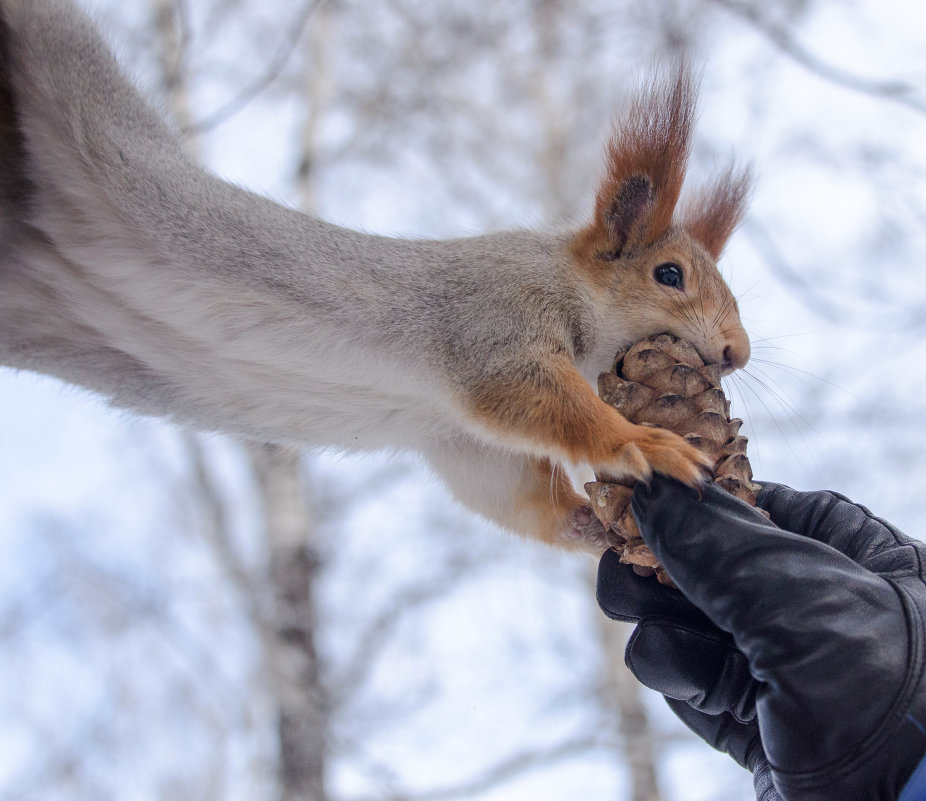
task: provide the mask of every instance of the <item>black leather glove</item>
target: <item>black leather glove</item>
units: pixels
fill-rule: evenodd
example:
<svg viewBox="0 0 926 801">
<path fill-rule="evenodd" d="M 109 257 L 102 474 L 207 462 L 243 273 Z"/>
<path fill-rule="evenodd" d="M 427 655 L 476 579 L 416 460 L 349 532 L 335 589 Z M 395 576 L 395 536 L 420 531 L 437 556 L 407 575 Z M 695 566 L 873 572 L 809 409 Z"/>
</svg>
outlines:
<svg viewBox="0 0 926 801">
<path fill-rule="evenodd" d="M 638 485 L 631 502 L 642 536 L 680 589 L 675 591 L 640 577 L 608 552 L 599 565 L 598 598 L 602 609 L 612 618 L 640 621 L 627 646 L 626 663 L 643 683 L 664 694 L 675 712 L 696 733 L 752 771 L 759 801 L 898 801 L 926 800 L 926 547 L 841 496 L 828 492 L 801 493 L 779 485 L 765 484 L 758 503 L 770 513 L 773 523 L 714 485 L 699 493 L 656 475 L 648 486 Z"/>
</svg>

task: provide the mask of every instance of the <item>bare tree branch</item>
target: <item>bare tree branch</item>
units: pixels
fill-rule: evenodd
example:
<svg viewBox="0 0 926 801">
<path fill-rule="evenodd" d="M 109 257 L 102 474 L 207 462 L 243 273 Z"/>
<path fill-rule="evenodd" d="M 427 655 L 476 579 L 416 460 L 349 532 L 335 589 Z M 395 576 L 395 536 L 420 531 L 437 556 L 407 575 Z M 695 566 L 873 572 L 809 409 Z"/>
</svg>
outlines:
<svg viewBox="0 0 926 801">
<path fill-rule="evenodd" d="M 449 588 L 458 581 L 461 575 L 469 571 L 474 566 L 463 560 L 453 560 L 450 566 L 435 577 L 426 582 L 421 581 L 393 595 L 386 606 L 367 624 L 363 632 L 356 637 L 357 646 L 354 653 L 339 671 L 337 684 L 331 689 L 332 701 L 335 706 L 346 703 L 349 695 L 362 685 L 377 664 L 377 658 L 390 641 L 403 621 L 432 601 L 447 594 Z"/>
<path fill-rule="evenodd" d="M 468 799 L 538 768 L 545 768 L 557 763 L 594 751 L 613 749 L 616 745 L 600 735 L 590 735 L 571 739 L 547 748 L 530 749 L 506 758 L 487 768 L 475 777 L 452 785 L 415 792 L 395 792 L 353 799 L 351 801 L 454 801 L 458 799 Z"/>
<path fill-rule="evenodd" d="M 266 624 L 265 617 L 257 601 L 258 594 L 254 579 L 236 552 L 230 538 L 230 523 L 225 503 L 206 461 L 201 445 L 194 434 L 185 432 L 182 437 L 192 475 L 187 488 L 195 494 L 195 504 L 205 517 L 205 524 L 198 529 L 204 536 L 224 574 L 231 583 L 255 630 L 259 633 Z"/>
<path fill-rule="evenodd" d="M 861 303 L 851 306 L 846 305 L 833 298 L 825 283 L 819 288 L 788 260 L 766 228 L 753 218 L 742 227 L 744 232 L 775 278 L 792 291 L 795 298 L 810 311 L 832 325 L 855 327 L 859 325 L 860 315 L 871 325 L 883 329 L 899 331 L 921 328 L 926 324 L 926 317 L 921 304 L 916 300 L 908 305 L 882 301 L 879 309 L 877 300 L 865 298 L 869 305 L 867 309 L 861 307 Z M 861 293 L 856 293 L 856 300 L 862 299 Z"/>
<path fill-rule="evenodd" d="M 191 124 L 185 131 L 189 134 L 201 134 L 213 129 L 241 111 L 261 94 L 278 78 L 289 62 L 296 50 L 310 20 L 317 7 L 326 0 L 307 0 L 288 28 L 289 34 L 283 44 L 262 74 L 224 105 Z"/>
<path fill-rule="evenodd" d="M 798 42 L 791 32 L 768 18 L 761 12 L 759 4 L 740 0 L 710 0 L 749 23 L 784 53 L 807 70 L 831 82 L 848 89 L 880 99 L 895 102 L 922 114 L 926 114 L 926 99 L 915 86 L 900 80 L 878 80 L 865 77 L 836 66 L 818 57 Z"/>
<path fill-rule="evenodd" d="M 159 42 L 158 55 L 165 92 L 171 105 L 171 112 L 176 123 L 184 130 L 190 126 L 190 118 L 185 76 L 187 52 L 190 36 L 188 11 L 185 0 L 151 0 L 154 13 L 154 27 Z"/>
<path fill-rule="evenodd" d="M 789 262 L 765 227 L 755 220 L 751 219 L 743 226 L 743 230 L 761 257 L 772 270 L 772 275 L 792 290 L 795 297 L 808 309 L 830 323 L 837 324 L 845 315 L 847 310 L 839 307 L 829 296 L 816 291 L 815 287 L 796 269 Z"/>
</svg>

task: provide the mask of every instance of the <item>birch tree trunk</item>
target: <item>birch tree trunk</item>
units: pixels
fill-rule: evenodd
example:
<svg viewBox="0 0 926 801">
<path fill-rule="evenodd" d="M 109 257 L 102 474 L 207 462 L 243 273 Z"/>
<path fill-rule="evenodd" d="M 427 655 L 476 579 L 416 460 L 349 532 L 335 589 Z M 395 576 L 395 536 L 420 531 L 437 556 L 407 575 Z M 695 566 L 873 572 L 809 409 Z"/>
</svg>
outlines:
<svg viewBox="0 0 926 801">
<path fill-rule="evenodd" d="M 662 801 L 656 770 L 658 756 L 648 714 L 644 702 L 641 685 L 624 664 L 623 655 L 630 629 L 629 625 L 610 620 L 600 613 L 598 619 L 598 629 L 603 661 L 602 705 L 614 716 L 624 759 L 629 773 L 630 801 Z"/>
<path fill-rule="evenodd" d="M 267 559 L 266 581 L 251 586 L 252 593 L 273 595 L 269 606 L 259 597 L 250 599 L 249 607 L 266 611 L 255 619 L 267 669 L 269 687 L 276 705 L 278 748 L 277 782 L 281 801 L 328 801 L 325 787 L 330 703 L 316 647 L 317 620 L 315 612 L 316 585 L 322 566 L 315 540 L 315 525 L 298 452 L 272 444 L 248 443 L 245 448 L 260 504 Z M 183 37 L 178 17 L 181 7 L 172 0 L 151 0 L 164 86 L 176 124 L 183 130 L 192 131 Z M 313 202 L 311 170 L 318 126 L 326 93 L 326 71 L 322 56 L 329 17 L 326 3 L 311 25 L 313 52 L 305 100 L 307 112 L 303 143 L 302 166 L 299 172 L 303 201 L 307 209 Z M 191 154 L 196 152 L 196 143 L 190 138 L 186 144 Z"/>
<path fill-rule="evenodd" d="M 317 619 L 314 600 L 317 582 L 322 566 L 314 539 L 315 528 L 311 508 L 307 498 L 298 452 L 271 444 L 250 444 L 247 449 L 262 504 L 264 532 L 268 558 L 268 583 L 273 596 L 264 640 L 271 685 L 277 706 L 277 729 L 279 744 L 279 788 L 282 801 L 326 801 L 325 779 L 328 750 L 328 731 L 329 709 L 328 695 L 316 647 Z"/>
</svg>

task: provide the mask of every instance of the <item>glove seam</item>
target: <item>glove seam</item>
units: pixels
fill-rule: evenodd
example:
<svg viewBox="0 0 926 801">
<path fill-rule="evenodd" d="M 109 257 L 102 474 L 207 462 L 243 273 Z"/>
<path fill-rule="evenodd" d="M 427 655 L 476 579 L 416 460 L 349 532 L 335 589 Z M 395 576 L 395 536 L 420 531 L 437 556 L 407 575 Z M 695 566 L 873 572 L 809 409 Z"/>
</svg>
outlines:
<svg viewBox="0 0 926 801">
<path fill-rule="evenodd" d="M 896 545 L 901 546 L 905 546 L 911 544 L 912 538 L 902 532 L 890 522 L 876 515 L 869 509 L 865 506 L 853 501 L 840 493 L 830 490 L 826 490 L 829 494 L 861 510 L 867 519 L 877 523 L 882 526 L 891 533 Z M 917 561 L 922 565 L 917 551 Z"/>
<path fill-rule="evenodd" d="M 749 671 L 748 661 L 722 629 L 717 632 L 707 631 L 681 623 L 671 618 L 660 616 L 642 619 L 630 636 L 624 651 L 624 664 L 634 677 L 642 684 L 675 700 L 686 702 L 695 710 L 707 715 L 717 714 L 705 710 L 693 703 L 693 697 L 689 698 L 666 694 L 665 689 L 655 688 L 641 678 L 634 657 L 634 645 L 638 638 L 649 628 L 655 628 L 664 632 L 679 633 L 698 641 L 723 650 L 724 673 L 731 668 L 735 673 L 743 664 L 753 683 L 744 694 L 738 695 L 734 707 L 724 709 L 737 723 L 748 724 L 755 722 L 754 693 L 755 679 Z M 705 698 L 713 694 L 721 683 L 715 682 L 711 688 L 702 688 L 701 697 Z M 752 700 L 748 702 L 751 713 L 748 717 L 743 714 L 743 708 L 752 694 Z M 736 660 L 737 664 L 733 664 L 730 660 Z"/>
<path fill-rule="evenodd" d="M 848 504 L 862 512 L 866 519 L 877 524 L 890 533 L 895 548 L 911 548 L 915 555 L 917 574 L 922 578 L 925 566 L 924 559 L 923 543 L 909 536 L 888 521 L 874 514 L 871 510 L 834 490 L 818 490 L 817 493 L 829 496 L 830 501 L 835 500 Z M 785 485 L 775 484 L 767 482 L 759 482 L 763 488 L 757 500 L 760 506 L 765 509 L 770 503 L 784 488 L 800 495 L 806 494 Z M 833 503 L 828 503 L 826 511 L 827 515 L 832 509 Z"/>
<path fill-rule="evenodd" d="M 926 585 L 926 581 L 922 579 L 924 567 L 921 549 L 918 545 L 917 541 L 896 528 L 894 525 L 873 513 L 866 507 L 862 506 L 847 499 L 844 499 L 863 511 L 867 519 L 872 521 L 884 527 L 891 535 L 894 541 L 896 548 L 910 548 L 913 552 L 916 564 L 916 574 Z M 838 493 L 831 493 L 840 497 Z"/>
<path fill-rule="evenodd" d="M 754 774 L 758 767 L 758 758 L 763 757 L 767 760 L 761 739 L 761 735 L 758 731 L 747 747 L 745 761 L 747 769 Z"/>
<path fill-rule="evenodd" d="M 692 624 L 687 625 L 675 619 L 664 616 L 651 616 L 641 620 L 639 625 L 658 625 L 665 628 L 683 632 L 694 635 L 705 641 L 722 646 L 728 650 L 736 650 L 732 638 L 722 630 L 720 635 L 697 628 Z"/>
<path fill-rule="evenodd" d="M 904 610 L 910 651 L 913 656 L 912 664 L 908 665 L 902 684 L 890 708 L 877 727 L 874 733 L 848 754 L 833 762 L 806 772 L 790 772 L 777 767 L 769 761 L 775 774 L 797 784 L 793 789 L 800 789 L 800 785 L 813 783 L 823 777 L 830 783 L 851 773 L 885 745 L 905 719 L 915 693 L 921 682 L 924 667 L 923 640 L 924 621 L 916 604 L 906 589 L 889 579 L 885 579 L 899 595 Z"/>
<path fill-rule="evenodd" d="M 649 626 L 656 626 L 682 632 L 689 635 L 695 635 L 703 641 L 718 645 L 730 650 L 735 650 L 735 646 L 731 649 L 731 643 L 723 637 L 719 637 L 714 634 L 683 625 L 676 620 L 666 617 L 657 616 L 641 619 L 628 640 L 625 650 L 625 656 L 624 663 L 638 681 L 647 686 L 642 680 L 633 665 L 632 652 L 632 645 L 639 636 L 642 630 Z"/>
<path fill-rule="evenodd" d="M 596 602 L 599 608 L 605 616 L 614 621 L 626 623 L 638 623 L 642 620 L 641 616 L 637 616 L 615 612 L 606 604 L 602 594 L 602 586 L 600 580 L 596 582 L 596 591 L 595 596 Z"/>
<path fill-rule="evenodd" d="M 618 613 L 613 612 L 610 608 L 604 605 L 601 595 L 596 592 L 596 601 L 601 611 L 612 621 L 627 623 L 636 623 L 640 622 L 641 618 L 636 616 Z"/>
</svg>

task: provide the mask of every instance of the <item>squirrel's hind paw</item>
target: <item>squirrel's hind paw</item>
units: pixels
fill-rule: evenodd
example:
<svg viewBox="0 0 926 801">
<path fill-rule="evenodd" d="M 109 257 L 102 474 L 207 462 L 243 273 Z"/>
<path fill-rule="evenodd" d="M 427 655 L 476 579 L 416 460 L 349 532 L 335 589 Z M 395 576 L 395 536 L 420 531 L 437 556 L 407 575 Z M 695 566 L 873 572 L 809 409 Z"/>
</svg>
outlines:
<svg viewBox="0 0 926 801">
<path fill-rule="evenodd" d="M 567 520 L 563 534 L 565 547 L 587 551 L 599 557 L 609 546 L 606 529 L 594 514 L 590 506 L 582 505 L 572 509 Z"/>
</svg>

